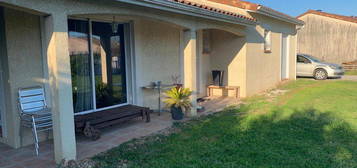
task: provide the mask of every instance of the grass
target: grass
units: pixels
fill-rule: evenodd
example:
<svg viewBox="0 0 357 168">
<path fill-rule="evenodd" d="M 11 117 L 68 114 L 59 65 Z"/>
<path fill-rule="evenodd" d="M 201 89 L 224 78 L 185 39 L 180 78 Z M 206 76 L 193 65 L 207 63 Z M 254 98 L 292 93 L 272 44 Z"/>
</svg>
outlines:
<svg viewBox="0 0 357 168">
<path fill-rule="evenodd" d="M 129 167 L 140 168 L 157 168 L 161 167 L 170 168 L 214 168 L 218 167 L 257 168 L 352 168 L 357 167 L 357 83 L 346 81 L 325 81 L 299 80 L 280 87 L 281 90 L 289 90 L 286 94 L 277 96 L 258 96 L 246 99 L 244 105 L 237 109 L 231 108 L 217 114 L 185 123 L 175 124 L 175 128 L 181 130 L 167 136 L 159 135 L 149 137 L 144 140 L 134 140 L 93 158 L 98 163 L 100 168 L 115 168 L 124 163 Z"/>
<path fill-rule="evenodd" d="M 346 70 L 345 75 L 357 75 L 357 71 L 347 71 Z"/>
</svg>

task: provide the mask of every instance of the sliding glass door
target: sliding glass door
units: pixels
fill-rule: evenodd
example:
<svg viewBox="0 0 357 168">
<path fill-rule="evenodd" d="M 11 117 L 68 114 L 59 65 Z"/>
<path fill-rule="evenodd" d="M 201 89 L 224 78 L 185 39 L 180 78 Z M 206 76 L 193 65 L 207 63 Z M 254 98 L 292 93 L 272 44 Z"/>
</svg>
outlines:
<svg viewBox="0 0 357 168">
<path fill-rule="evenodd" d="M 73 104 L 75 113 L 90 112 L 117 106 L 127 103 L 127 90 L 125 58 L 124 31 L 124 25 L 114 26 L 118 29 L 114 31 L 112 23 L 84 21 L 80 20 L 68 20 L 69 32 L 69 45 L 71 64 L 73 96 Z"/>
<path fill-rule="evenodd" d="M 72 20 L 68 20 L 69 32 L 69 48 L 71 67 L 72 84 L 73 100 L 73 106 L 75 112 L 80 112 L 92 110 L 94 109 L 93 97 L 92 76 L 92 69 L 91 71 L 92 64 L 90 50 L 90 43 L 88 21 Z"/>
<path fill-rule="evenodd" d="M 113 32 L 112 25 L 108 23 L 92 22 L 92 40 L 94 63 L 95 82 L 96 88 L 96 108 L 102 108 L 119 104 L 125 103 L 127 102 L 126 89 L 125 59 L 124 46 L 124 36 L 123 25 L 119 25 L 117 31 Z"/>
<path fill-rule="evenodd" d="M 5 67 L 4 63 L 6 59 L 7 55 L 6 41 L 5 34 L 5 21 L 2 7 L 0 7 L 0 138 L 4 136 L 5 130 L 5 120 L 4 116 L 5 112 L 5 102 L 4 104 L 5 98 L 5 93 L 4 84 L 3 82 L 7 80 L 3 78 L 4 76 L 3 71 Z"/>
</svg>

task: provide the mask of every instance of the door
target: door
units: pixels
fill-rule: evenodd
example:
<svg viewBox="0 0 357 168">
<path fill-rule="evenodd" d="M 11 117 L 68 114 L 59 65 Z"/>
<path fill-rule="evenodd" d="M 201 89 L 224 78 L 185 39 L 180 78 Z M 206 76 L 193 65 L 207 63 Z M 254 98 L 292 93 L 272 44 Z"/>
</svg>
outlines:
<svg viewBox="0 0 357 168">
<path fill-rule="evenodd" d="M 69 31 L 69 46 L 71 65 L 73 100 L 74 113 L 81 114 L 93 112 L 116 107 L 128 103 L 127 96 L 127 86 L 126 63 L 124 37 L 124 24 L 119 24 L 114 28 L 112 23 L 83 20 L 75 20 L 71 19 L 68 21 Z"/>
<path fill-rule="evenodd" d="M 282 40 L 281 57 L 281 78 L 282 80 L 290 78 L 289 77 L 289 38 L 288 38 L 289 36 L 285 34 L 283 34 L 282 36 Z"/>
<path fill-rule="evenodd" d="M 6 46 L 5 32 L 4 21 L 3 12 L 3 8 L 0 7 L 0 138 L 3 137 L 3 136 L 5 132 L 5 123 L 4 119 L 5 109 L 4 98 L 3 77 L 3 67 L 2 63 L 4 62 L 4 58 L 7 57 Z"/>
<path fill-rule="evenodd" d="M 95 91 L 95 107 L 98 109 L 105 108 L 121 104 L 127 103 L 126 70 L 125 60 L 124 31 L 124 25 L 118 25 L 117 30 L 113 31 L 112 23 L 96 22 L 92 22 L 92 52 L 93 56 L 94 70 L 93 74 L 95 79 L 94 81 Z"/>
<path fill-rule="evenodd" d="M 305 57 L 300 55 L 298 55 L 297 58 L 297 76 L 312 76 L 313 74 L 313 66 L 311 61 Z"/>
</svg>

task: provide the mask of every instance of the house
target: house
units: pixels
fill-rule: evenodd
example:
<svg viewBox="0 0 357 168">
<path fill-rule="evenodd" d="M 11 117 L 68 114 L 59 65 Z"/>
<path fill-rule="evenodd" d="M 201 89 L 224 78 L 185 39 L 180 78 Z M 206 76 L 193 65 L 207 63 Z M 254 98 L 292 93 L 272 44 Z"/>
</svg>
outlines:
<svg viewBox="0 0 357 168">
<path fill-rule="evenodd" d="M 302 21 L 263 6 L 243 1 L 232 0 L 107 0 L 98 2 L 94 0 L 58 0 L 54 1 L 32 0 L 0 0 L 0 44 L 1 94 L 0 98 L 2 135 L 1 142 L 15 148 L 31 144 L 32 140 L 31 131 L 25 131 L 22 137 L 19 132 L 19 114 L 17 94 L 19 88 L 41 85 L 45 87 L 47 100 L 52 109 L 54 126 L 53 131 L 55 158 L 57 162 L 76 158 L 76 141 L 74 127 L 74 116 L 95 112 L 105 109 L 117 108 L 124 104 L 132 104 L 156 109 L 157 98 L 152 91 L 141 89 L 156 80 L 170 85 L 172 75 L 181 75 L 184 86 L 193 90 L 192 103 L 196 107 L 196 98 L 207 95 L 206 88 L 211 82 L 211 70 L 225 70 L 224 85 L 240 87 L 240 97 L 247 97 L 273 87 L 282 80 L 296 80 L 296 59 L 297 29 L 303 25 Z M 109 96 L 99 88 L 111 87 L 113 91 Z M 190 114 L 194 117 L 197 113 L 194 107 Z"/>
<path fill-rule="evenodd" d="M 352 62 L 357 60 L 357 18 L 355 17 L 338 15 L 314 10 L 310 10 L 296 18 L 302 20 L 306 23 L 304 27 L 299 31 L 298 44 L 298 53 L 308 54 L 321 59 L 325 61 L 339 64 L 344 63 Z"/>
</svg>

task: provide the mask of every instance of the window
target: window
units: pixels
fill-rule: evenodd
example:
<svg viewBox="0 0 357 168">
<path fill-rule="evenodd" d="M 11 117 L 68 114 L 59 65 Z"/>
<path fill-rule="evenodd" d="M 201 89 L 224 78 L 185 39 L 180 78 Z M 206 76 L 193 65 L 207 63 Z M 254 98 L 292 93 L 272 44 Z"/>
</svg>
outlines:
<svg viewBox="0 0 357 168">
<path fill-rule="evenodd" d="M 264 52 L 267 53 L 271 53 L 272 49 L 272 44 L 271 31 L 267 30 L 264 30 Z"/>
<path fill-rule="evenodd" d="M 203 33 L 203 53 L 205 54 L 209 54 L 211 51 L 211 35 L 210 30 L 203 30 L 202 33 L 203 31 L 202 35 Z"/>
<path fill-rule="evenodd" d="M 297 58 L 297 62 L 300 63 L 304 63 L 307 64 L 312 62 L 308 59 L 302 56 L 298 56 Z"/>
<path fill-rule="evenodd" d="M 73 107 L 75 113 L 90 112 L 127 103 L 127 89 L 124 40 L 124 25 L 120 24 L 117 31 L 113 31 L 112 23 L 76 20 L 68 20 L 69 34 L 69 48 L 71 67 L 73 98 Z"/>
</svg>

